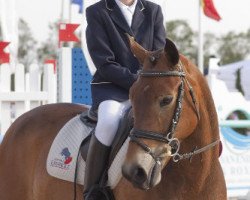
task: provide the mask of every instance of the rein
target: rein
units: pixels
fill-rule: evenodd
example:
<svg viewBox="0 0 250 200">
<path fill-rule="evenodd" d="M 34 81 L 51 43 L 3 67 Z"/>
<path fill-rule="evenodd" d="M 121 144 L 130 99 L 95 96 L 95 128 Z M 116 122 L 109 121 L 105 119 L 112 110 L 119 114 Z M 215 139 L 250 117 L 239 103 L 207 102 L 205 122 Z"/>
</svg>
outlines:
<svg viewBox="0 0 250 200">
<path fill-rule="evenodd" d="M 220 140 L 216 140 L 216 141 L 197 150 L 197 146 L 192 152 L 181 154 L 179 153 L 180 147 L 180 141 L 174 137 L 174 133 L 178 124 L 180 116 L 182 109 L 182 105 L 184 94 L 184 87 L 185 81 L 189 89 L 189 93 L 192 99 L 194 105 L 198 120 L 200 120 L 200 116 L 195 96 L 193 89 L 191 85 L 186 78 L 186 75 L 182 68 L 182 64 L 181 61 L 178 65 L 180 70 L 172 71 L 139 71 L 138 75 L 142 77 L 166 77 L 175 76 L 180 77 L 181 81 L 178 90 L 178 94 L 176 102 L 176 106 L 171 125 L 168 131 L 163 134 L 158 133 L 151 131 L 140 130 L 133 128 L 129 137 L 130 137 L 131 141 L 136 143 L 138 145 L 145 151 L 152 156 L 152 157 L 158 165 L 162 158 L 154 153 L 151 148 L 141 141 L 140 142 L 140 138 L 153 140 L 161 142 L 168 144 L 171 148 L 171 155 L 173 158 L 173 162 L 177 162 L 184 159 L 188 159 L 191 161 L 192 157 L 203 152 L 208 150 L 213 147 L 219 144 Z"/>
</svg>

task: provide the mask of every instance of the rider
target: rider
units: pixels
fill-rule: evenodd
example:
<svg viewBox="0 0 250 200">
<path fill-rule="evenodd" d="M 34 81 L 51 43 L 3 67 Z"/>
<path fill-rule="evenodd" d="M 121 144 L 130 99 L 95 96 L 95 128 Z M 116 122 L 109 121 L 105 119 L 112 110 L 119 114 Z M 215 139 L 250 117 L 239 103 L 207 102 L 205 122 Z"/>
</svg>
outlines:
<svg viewBox="0 0 250 200">
<path fill-rule="evenodd" d="M 134 37 L 138 43 L 148 50 L 155 50 L 162 49 L 165 44 L 165 30 L 163 24 L 163 17 L 160 5 L 144 0 L 102 0 L 86 9 L 86 14 L 88 25 L 86 31 L 87 44 L 90 55 L 97 69 L 91 84 L 92 98 L 93 104 L 91 110 L 92 116 L 98 109 L 98 121 L 95 132 L 92 136 L 87 158 L 84 185 L 85 190 L 84 193 L 85 200 L 94 200 L 98 199 L 98 193 L 93 190 L 94 186 L 99 183 L 102 174 L 107 164 L 111 144 L 118 128 L 119 121 L 123 115 L 124 111 L 130 107 L 129 96 L 129 90 L 132 85 L 137 79 L 137 72 L 141 66 L 131 51 L 126 33 Z"/>
</svg>

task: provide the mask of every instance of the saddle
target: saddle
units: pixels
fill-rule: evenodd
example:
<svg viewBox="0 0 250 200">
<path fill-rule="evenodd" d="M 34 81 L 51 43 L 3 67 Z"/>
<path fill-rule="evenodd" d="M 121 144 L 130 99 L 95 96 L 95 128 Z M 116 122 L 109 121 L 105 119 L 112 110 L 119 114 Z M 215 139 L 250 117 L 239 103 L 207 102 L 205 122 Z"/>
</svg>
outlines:
<svg viewBox="0 0 250 200">
<path fill-rule="evenodd" d="M 128 137 L 129 133 L 133 126 L 133 121 L 132 112 L 131 108 L 126 111 L 126 112 L 123 117 L 120 121 L 116 135 L 116 136 L 111 146 L 111 152 L 109 158 L 108 164 L 102 177 L 99 186 L 99 187 L 95 189 L 97 190 L 103 194 L 103 199 L 101 200 L 112 200 L 115 198 L 114 197 L 110 188 L 110 187 L 105 186 L 107 185 L 108 177 L 108 171 L 118 152 Z M 86 111 L 81 114 L 80 119 L 85 125 L 90 127 L 93 128 L 93 129 L 90 135 L 83 140 L 83 141 L 80 148 L 81 154 L 83 159 L 86 161 L 91 136 L 94 132 L 94 129 L 97 123 L 97 112 L 94 111 L 90 109 L 90 110 Z"/>
</svg>

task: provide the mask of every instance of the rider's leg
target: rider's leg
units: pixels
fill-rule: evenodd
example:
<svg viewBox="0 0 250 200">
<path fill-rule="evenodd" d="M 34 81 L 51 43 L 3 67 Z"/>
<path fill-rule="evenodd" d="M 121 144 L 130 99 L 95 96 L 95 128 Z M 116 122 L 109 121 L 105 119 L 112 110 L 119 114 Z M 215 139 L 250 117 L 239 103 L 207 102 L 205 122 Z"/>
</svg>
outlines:
<svg viewBox="0 0 250 200">
<path fill-rule="evenodd" d="M 99 105 L 98 114 L 98 122 L 96 128 L 95 133 L 92 137 L 90 143 L 87 157 L 85 174 L 84 187 L 84 194 L 85 200 L 94 200 L 98 199 L 98 194 L 94 194 L 94 192 L 91 192 L 91 188 L 97 184 L 98 184 L 107 164 L 109 154 L 110 150 L 110 147 L 115 136 L 116 132 L 118 128 L 119 122 L 124 113 L 130 106 L 130 102 L 126 101 L 121 103 L 113 100 L 108 100 L 103 102 Z"/>
</svg>

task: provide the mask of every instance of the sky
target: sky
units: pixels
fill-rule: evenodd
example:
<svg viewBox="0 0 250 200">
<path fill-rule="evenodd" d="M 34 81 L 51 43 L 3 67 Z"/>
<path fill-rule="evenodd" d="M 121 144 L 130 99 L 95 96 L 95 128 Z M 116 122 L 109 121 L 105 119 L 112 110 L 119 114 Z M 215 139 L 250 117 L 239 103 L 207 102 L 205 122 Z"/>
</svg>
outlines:
<svg viewBox="0 0 250 200">
<path fill-rule="evenodd" d="M 17 4 L 17 10 L 18 16 L 22 18 L 27 21 L 36 40 L 40 42 L 46 40 L 48 36 L 48 26 L 49 22 L 53 22 L 60 18 L 61 14 L 62 6 L 63 1 L 65 6 L 69 0 L 20 0 L 16 0 Z M 233 31 L 240 32 L 245 31 L 250 28 L 250 0 L 213 0 L 214 4 L 222 19 L 220 22 L 217 22 L 208 18 L 203 15 L 202 19 L 203 32 L 209 31 L 218 35 L 226 33 L 229 31 Z M 165 15 L 167 21 L 177 19 L 183 19 L 187 21 L 193 29 L 193 30 L 198 31 L 198 0 L 165 0 L 166 7 L 164 15 Z M 84 0 L 86 5 L 91 4 L 88 2 L 93 2 L 96 0 Z M 72 9 L 77 11 L 77 6 Z M 156 1 L 162 2 L 162 0 L 153 0 Z M 67 13 L 63 15 L 67 17 Z M 67 9 L 67 6 L 64 7 Z"/>
</svg>

